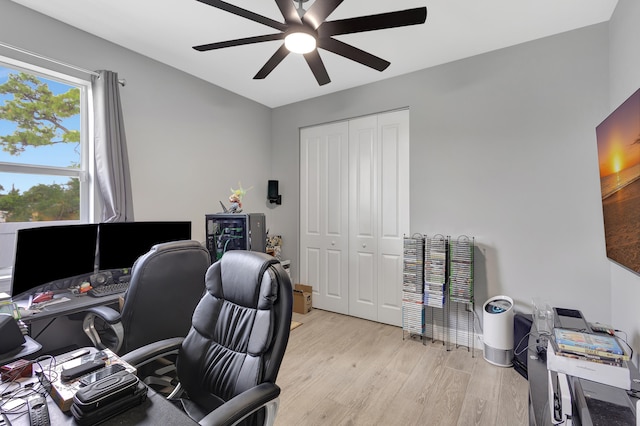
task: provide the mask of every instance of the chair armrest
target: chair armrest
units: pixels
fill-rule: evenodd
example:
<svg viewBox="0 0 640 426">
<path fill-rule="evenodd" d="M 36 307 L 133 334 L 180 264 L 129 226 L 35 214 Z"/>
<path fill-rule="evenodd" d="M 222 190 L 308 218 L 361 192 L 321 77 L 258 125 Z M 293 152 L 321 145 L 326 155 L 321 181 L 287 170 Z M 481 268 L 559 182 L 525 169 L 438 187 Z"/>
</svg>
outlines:
<svg viewBox="0 0 640 426">
<path fill-rule="evenodd" d="M 121 316 L 119 312 L 107 306 L 95 306 L 95 307 L 86 308 L 83 323 L 83 330 L 95 347 L 102 349 L 107 348 L 106 344 L 102 340 L 100 334 L 95 326 L 95 318 L 99 318 L 106 323 L 115 335 L 115 342 L 112 342 L 110 348 L 113 352 L 118 353 L 122 345 L 124 338 L 124 329 L 121 323 Z"/>
<path fill-rule="evenodd" d="M 275 383 L 265 382 L 240 394 L 223 404 L 218 408 L 200 420 L 199 424 L 203 426 L 231 426 L 279 397 L 280 389 Z"/>
<path fill-rule="evenodd" d="M 110 324 L 114 324 L 121 321 L 121 314 L 117 311 L 107 306 L 95 306 L 86 309 L 86 313 L 92 313 L 99 317 L 106 322 Z"/>
<path fill-rule="evenodd" d="M 175 337 L 151 343 L 134 350 L 120 357 L 125 361 L 135 367 L 139 367 L 154 360 L 171 354 L 177 354 L 184 339 L 183 337 Z"/>
</svg>

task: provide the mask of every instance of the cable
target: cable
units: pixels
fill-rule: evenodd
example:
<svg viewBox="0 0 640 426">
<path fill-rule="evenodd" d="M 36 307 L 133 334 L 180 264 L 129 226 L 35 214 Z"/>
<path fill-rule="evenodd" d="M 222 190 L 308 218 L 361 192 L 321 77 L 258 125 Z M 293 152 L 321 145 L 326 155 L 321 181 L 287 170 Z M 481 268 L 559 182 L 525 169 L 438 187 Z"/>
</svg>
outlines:
<svg viewBox="0 0 640 426">
<path fill-rule="evenodd" d="M 634 353 L 633 349 L 629 344 L 627 341 L 628 337 L 627 333 L 621 330 L 615 329 L 614 328 L 614 332 L 617 333 L 622 333 L 626 336 L 623 338 L 618 337 L 625 343 L 630 352 L 630 359 L 634 358 L 633 357 L 633 353 Z"/>
<path fill-rule="evenodd" d="M 525 346 L 522 350 L 518 351 L 518 349 L 520 346 L 520 345 L 524 340 L 526 338 L 531 335 L 531 332 L 529 332 L 523 336 L 515 347 L 514 354 L 516 356 L 517 356 L 529 349 L 529 345 Z"/>
<path fill-rule="evenodd" d="M 55 373 L 56 361 L 55 357 L 48 355 L 43 355 L 24 365 L 15 375 L 12 380 L 8 381 L 0 391 L 0 412 L 7 414 L 24 414 L 28 412 L 26 408 L 27 399 L 36 394 L 44 396 L 50 395 L 52 387 L 52 383 L 57 378 L 57 374 Z M 30 382 L 23 385 L 16 380 L 22 377 L 22 372 L 29 367 L 33 369 L 34 364 L 40 368 L 35 373 L 38 380 L 37 382 Z M 48 359 L 49 363 L 47 368 L 43 367 L 40 362 Z M 6 407 L 11 405 L 11 409 Z"/>
</svg>

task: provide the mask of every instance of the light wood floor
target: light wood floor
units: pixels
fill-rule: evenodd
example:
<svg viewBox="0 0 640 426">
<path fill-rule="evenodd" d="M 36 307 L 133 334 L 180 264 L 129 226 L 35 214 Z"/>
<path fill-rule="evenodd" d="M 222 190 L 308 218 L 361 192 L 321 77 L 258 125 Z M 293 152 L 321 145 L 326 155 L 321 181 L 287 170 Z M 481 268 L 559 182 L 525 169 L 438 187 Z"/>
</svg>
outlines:
<svg viewBox="0 0 640 426">
<path fill-rule="evenodd" d="M 480 351 L 476 351 L 474 358 L 464 347 L 447 351 L 441 342 L 423 344 L 419 340 L 403 339 L 403 329 L 315 309 L 304 315 L 294 313 L 294 320 L 304 324 L 291 331 L 288 347 L 276 382 L 282 389 L 280 406 L 275 422 L 276 426 L 313 425 L 500 425 L 516 426 L 528 424 L 528 382 L 511 368 L 496 367 L 485 361 Z"/>
</svg>

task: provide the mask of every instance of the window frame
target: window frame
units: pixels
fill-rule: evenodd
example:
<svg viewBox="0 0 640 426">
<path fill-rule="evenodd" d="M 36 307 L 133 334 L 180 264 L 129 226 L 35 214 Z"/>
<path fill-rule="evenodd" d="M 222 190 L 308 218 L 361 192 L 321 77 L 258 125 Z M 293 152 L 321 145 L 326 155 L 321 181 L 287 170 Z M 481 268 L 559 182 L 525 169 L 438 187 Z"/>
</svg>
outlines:
<svg viewBox="0 0 640 426">
<path fill-rule="evenodd" d="M 0 65 L 4 66 L 39 77 L 76 87 L 80 90 L 80 149 L 81 153 L 80 168 L 74 169 L 66 167 L 0 162 L 0 172 L 19 173 L 62 176 L 79 179 L 80 187 L 80 214 L 78 220 L 33 222 L 3 222 L 0 226 L 5 226 L 9 224 L 15 224 L 19 226 L 14 231 L 26 227 L 32 227 L 35 223 L 53 225 L 58 224 L 81 223 L 93 223 L 95 216 L 95 192 L 93 178 L 95 170 L 94 153 L 94 146 L 90 142 L 93 138 L 93 109 L 88 106 L 91 100 L 91 79 L 83 79 L 4 56 L 0 56 Z M 24 224 L 27 226 L 21 226 L 17 224 Z"/>
<path fill-rule="evenodd" d="M 0 65 L 17 71 L 31 74 L 39 78 L 43 78 L 76 87 L 80 90 L 80 145 L 81 149 L 80 168 L 74 169 L 66 167 L 0 162 L 0 172 L 37 174 L 63 176 L 79 179 L 80 187 L 80 214 L 78 220 L 19 222 L 0 222 L 0 247 L 4 252 L 9 251 L 10 259 L 0 255 L 0 292 L 7 285 L 3 283 L 12 268 L 15 251 L 15 237 L 18 229 L 46 226 L 51 226 L 82 223 L 95 223 L 97 211 L 101 206 L 97 196 L 97 186 L 95 178 L 95 157 L 93 124 L 94 120 L 92 91 L 90 74 L 83 78 L 67 74 L 32 63 L 19 60 L 0 54 Z"/>
</svg>

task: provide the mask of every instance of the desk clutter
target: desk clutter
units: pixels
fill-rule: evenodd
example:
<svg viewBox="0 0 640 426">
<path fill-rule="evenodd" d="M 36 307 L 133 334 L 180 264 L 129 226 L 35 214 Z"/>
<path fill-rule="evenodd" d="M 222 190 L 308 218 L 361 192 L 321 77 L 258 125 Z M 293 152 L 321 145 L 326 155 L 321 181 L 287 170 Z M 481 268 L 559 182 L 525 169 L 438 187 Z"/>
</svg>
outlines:
<svg viewBox="0 0 640 426">
<path fill-rule="evenodd" d="M 548 302 L 534 304 L 533 320 L 529 340 L 527 371 L 529 383 L 530 424 L 561 424 L 565 426 L 586 425 L 636 425 L 637 405 L 640 401 L 640 371 L 631 361 L 633 350 L 622 337 L 616 334 L 621 331 L 607 325 L 587 322 L 582 313 L 575 309 L 552 307 Z"/>
<path fill-rule="evenodd" d="M 29 413 L 30 424 L 50 425 L 46 399 L 49 395 L 62 411 L 72 415 L 79 425 L 90 425 L 99 423 L 144 402 L 147 394 L 147 388 L 137 377 L 135 368 L 107 349 L 86 348 L 66 353 L 56 357 L 45 355 L 31 361 L 21 359 L 11 363 L 11 374 L 3 374 L 0 389 L 0 410 L 10 421 L 13 417 L 18 418 L 26 413 Z"/>
<path fill-rule="evenodd" d="M 125 371 L 120 371 L 78 390 L 73 397 L 73 403 L 70 408 L 73 416 L 80 425 L 92 425 L 103 421 L 144 402 L 147 394 L 147 387 L 132 373 Z"/>
<path fill-rule="evenodd" d="M 17 319 L 26 318 L 44 311 L 55 305 L 63 305 L 67 302 L 81 298 L 101 298 L 125 293 L 128 289 L 131 277 L 129 268 L 122 268 L 94 273 L 51 282 L 30 294 L 23 294 L 14 299 L 0 300 L 0 313 L 9 313 Z"/>
</svg>

